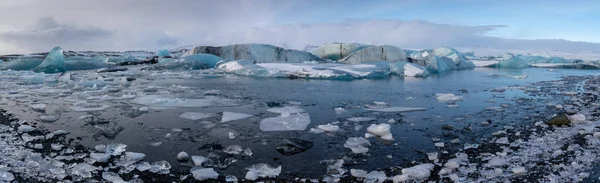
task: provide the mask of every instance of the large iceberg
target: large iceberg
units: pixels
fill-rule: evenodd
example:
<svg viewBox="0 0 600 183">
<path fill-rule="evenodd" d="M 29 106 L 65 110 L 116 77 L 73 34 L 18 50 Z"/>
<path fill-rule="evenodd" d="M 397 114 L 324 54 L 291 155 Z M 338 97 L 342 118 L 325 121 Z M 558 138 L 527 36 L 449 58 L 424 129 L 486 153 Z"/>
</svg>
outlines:
<svg viewBox="0 0 600 183">
<path fill-rule="evenodd" d="M 184 56 L 203 53 L 215 55 L 226 60 L 239 60 L 244 59 L 259 63 L 271 63 L 275 62 L 294 63 L 301 63 L 307 61 L 322 61 L 322 59 L 308 52 L 296 50 L 287 50 L 283 48 L 265 44 L 235 44 L 237 45 L 232 45 L 216 47 L 210 46 L 198 46 L 187 52 Z"/>
<path fill-rule="evenodd" d="M 409 51 L 408 54 L 410 58 L 409 62 L 426 67 L 429 72 L 434 73 L 438 73 L 455 70 L 474 68 L 475 64 L 467 59 L 466 56 L 456 50 L 457 49 L 446 47 L 439 47 L 441 48 L 432 49 L 417 51 Z"/>
<path fill-rule="evenodd" d="M 312 64 L 274 63 L 254 64 L 248 60 L 239 60 L 237 61 L 232 61 L 220 64 L 216 67 L 222 71 L 229 73 L 246 76 L 259 77 L 280 77 L 297 78 L 320 79 L 345 80 L 362 79 L 366 78 L 371 79 L 387 78 L 391 75 L 407 76 L 412 77 L 427 77 L 430 73 L 423 67 L 410 63 L 401 61 L 397 62 L 374 62 L 363 64 L 358 64 L 354 65 L 330 63 L 326 64 Z"/>
<path fill-rule="evenodd" d="M 59 47 L 54 47 L 48 54 L 42 63 L 32 70 L 36 72 L 55 73 L 62 72 L 66 72 L 65 63 L 65 57 L 63 54 L 63 49 Z"/>
<path fill-rule="evenodd" d="M 460 69 L 474 68 L 475 66 L 472 62 L 468 61 L 468 59 L 462 53 L 457 51 L 456 49 L 447 47 L 441 47 L 432 50 L 434 55 L 450 58 L 456 65 L 457 68 Z"/>
<path fill-rule="evenodd" d="M 351 54 L 364 48 L 370 47 L 372 45 L 368 45 L 356 43 L 333 43 L 329 44 L 326 44 L 319 47 L 312 51 L 312 55 L 313 54 L 323 59 L 336 60 L 336 61 L 345 58 Z"/>
<path fill-rule="evenodd" d="M 15 59 L 17 60 L 8 61 L 0 65 L 0 70 L 31 70 L 35 68 L 43 62 L 44 60 L 39 58 L 23 57 L 24 58 Z"/>
<path fill-rule="evenodd" d="M 153 66 L 152 69 L 162 69 L 183 70 L 197 70 L 204 69 L 215 68 L 218 62 L 224 59 L 223 58 L 210 54 L 194 54 L 192 55 L 184 56 L 184 57 L 170 61 L 161 62 L 158 64 Z"/>
<path fill-rule="evenodd" d="M 496 64 L 492 65 L 491 66 L 491 67 L 502 68 L 525 68 L 530 67 L 534 64 L 550 63 L 551 64 L 568 63 L 572 63 L 572 61 L 570 61 L 564 58 L 560 57 L 549 56 L 549 57 L 544 56 L 526 55 L 515 55 L 508 53 L 503 56 L 503 60 Z"/>
<path fill-rule="evenodd" d="M 165 50 L 159 50 L 156 54 L 156 56 L 161 57 L 171 57 L 170 52 L 168 50 L 164 49 Z"/>
<path fill-rule="evenodd" d="M 405 51 L 397 47 L 386 45 L 382 45 L 380 46 L 373 46 L 361 49 L 342 59 L 341 62 L 351 64 L 358 64 L 366 62 L 389 61 L 407 61 L 407 55 Z"/>
</svg>

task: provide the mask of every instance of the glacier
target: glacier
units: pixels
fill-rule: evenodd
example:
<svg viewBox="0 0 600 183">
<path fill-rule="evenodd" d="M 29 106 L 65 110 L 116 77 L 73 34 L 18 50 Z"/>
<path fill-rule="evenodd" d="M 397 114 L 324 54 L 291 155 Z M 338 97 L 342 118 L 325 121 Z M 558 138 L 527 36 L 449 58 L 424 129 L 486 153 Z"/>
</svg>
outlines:
<svg viewBox="0 0 600 183">
<path fill-rule="evenodd" d="M 407 55 L 405 51 L 397 47 L 388 45 L 381 45 L 379 46 L 373 46 L 361 49 L 344 58 L 340 61 L 341 63 L 354 64 L 358 64 L 366 62 L 389 61 L 407 61 Z"/>
<path fill-rule="evenodd" d="M 358 43 L 332 43 L 328 44 L 325 44 L 317 48 L 310 53 L 314 54 L 322 59 L 329 60 L 333 60 L 335 61 L 340 60 L 364 48 L 370 47 L 371 45 L 362 44 Z"/>
<path fill-rule="evenodd" d="M 185 53 L 183 56 L 187 56 L 202 53 L 215 55 L 226 60 L 239 60 L 244 59 L 259 63 L 271 63 L 275 62 L 292 63 L 302 63 L 306 61 L 323 61 L 322 59 L 308 52 L 296 50 L 289 50 L 276 46 L 264 44 L 235 44 L 237 45 L 232 45 L 216 47 L 212 46 L 201 46 L 195 47 L 191 50 Z"/>
</svg>

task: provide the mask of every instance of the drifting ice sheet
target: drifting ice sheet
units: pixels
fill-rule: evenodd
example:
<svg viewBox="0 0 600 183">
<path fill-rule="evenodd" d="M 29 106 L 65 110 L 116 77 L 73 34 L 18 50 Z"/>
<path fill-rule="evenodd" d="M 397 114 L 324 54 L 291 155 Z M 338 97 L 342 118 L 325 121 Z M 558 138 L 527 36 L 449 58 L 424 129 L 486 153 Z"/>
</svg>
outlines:
<svg viewBox="0 0 600 183">
<path fill-rule="evenodd" d="M 229 106 L 233 106 L 238 105 L 232 101 L 215 97 L 207 97 L 203 99 L 193 99 L 175 98 L 171 98 L 162 96 L 154 95 L 145 95 L 147 96 L 142 96 L 135 99 L 132 102 L 137 104 L 155 107 L 187 107 L 191 108 L 196 107 L 202 107 L 217 106 L 222 107 Z"/>
<path fill-rule="evenodd" d="M 223 116 L 222 117 L 221 122 L 226 122 L 238 120 L 248 118 L 253 116 L 253 115 L 241 113 L 227 112 L 223 112 Z"/>
<path fill-rule="evenodd" d="M 302 113 L 298 114 L 293 114 L 285 116 L 284 115 L 277 117 L 266 118 L 261 121 L 260 126 L 261 131 L 300 131 L 305 130 L 308 125 L 311 122 L 310 117 L 307 113 Z"/>
</svg>

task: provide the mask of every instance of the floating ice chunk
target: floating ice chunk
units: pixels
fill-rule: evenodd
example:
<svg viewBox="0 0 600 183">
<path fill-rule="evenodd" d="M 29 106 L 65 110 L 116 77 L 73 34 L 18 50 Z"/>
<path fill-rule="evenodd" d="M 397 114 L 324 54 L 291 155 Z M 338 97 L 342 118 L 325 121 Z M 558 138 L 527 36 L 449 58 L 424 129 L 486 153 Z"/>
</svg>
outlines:
<svg viewBox="0 0 600 183">
<path fill-rule="evenodd" d="M 37 111 L 44 112 L 46 108 L 46 104 L 34 104 L 30 106 L 33 110 Z"/>
<path fill-rule="evenodd" d="M 245 148 L 242 154 L 242 155 L 247 156 L 252 156 L 253 154 L 253 153 L 250 148 L 246 148 L 246 150 Z"/>
<path fill-rule="evenodd" d="M 348 139 L 344 145 L 344 147 L 351 149 L 353 153 L 358 154 L 363 154 L 367 153 L 369 149 L 368 148 L 371 144 L 368 140 L 362 137 L 352 137 Z"/>
<path fill-rule="evenodd" d="M 261 131 L 300 131 L 305 130 L 308 125 L 309 125 L 311 121 L 310 116 L 306 113 L 302 113 L 298 114 L 292 114 L 288 116 L 284 117 L 283 115 L 278 117 L 264 118 L 266 119 L 261 120 L 260 127 Z"/>
<path fill-rule="evenodd" d="M 517 167 L 515 167 L 511 168 L 511 171 L 515 174 L 521 174 L 526 172 L 526 171 L 525 167 L 519 166 Z"/>
<path fill-rule="evenodd" d="M 84 102 L 79 102 L 77 103 L 76 103 L 70 108 L 74 111 L 81 112 L 85 112 L 100 111 L 105 109 L 109 107 L 108 105 L 100 104 L 96 104 Z"/>
<path fill-rule="evenodd" d="M 366 175 L 366 179 L 365 182 L 374 182 L 383 183 L 384 181 L 388 179 L 384 171 L 371 171 Z"/>
<path fill-rule="evenodd" d="M 217 179 L 219 175 L 213 168 L 205 168 L 197 166 L 197 167 L 192 168 L 190 171 L 195 179 L 201 181 L 211 179 Z"/>
<path fill-rule="evenodd" d="M 42 115 L 41 117 L 40 115 L 40 120 L 44 122 L 54 122 L 58 120 L 59 118 L 56 116 L 48 116 Z"/>
<path fill-rule="evenodd" d="M 111 156 L 110 154 L 102 153 L 90 153 L 90 158 L 95 160 L 97 162 L 108 162 L 108 160 L 109 160 Z"/>
<path fill-rule="evenodd" d="M 446 145 L 442 142 L 441 142 L 434 143 L 434 146 L 440 148 L 446 147 L 444 146 Z"/>
<path fill-rule="evenodd" d="M 70 173 L 75 176 L 77 176 L 83 178 L 91 178 L 92 176 L 92 171 L 96 171 L 98 168 L 86 163 L 77 163 L 79 164 L 75 164 L 70 170 Z"/>
<path fill-rule="evenodd" d="M 189 154 L 183 151 L 179 153 L 178 152 L 177 159 L 177 160 L 182 161 L 187 161 L 189 158 L 190 160 L 190 158 Z"/>
<path fill-rule="evenodd" d="M 206 158 L 202 156 L 191 156 L 192 161 L 195 166 L 201 166 L 204 161 L 206 161 Z"/>
<path fill-rule="evenodd" d="M 389 124 L 383 123 L 381 124 L 372 124 L 367 128 L 367 132 L 370 134 L 374 135 L 381 138 L 381 139 L 390 141 L 394 140 L 393 136 L 390 129 L 391 127 L 391 125 Z M 369 135 L 364 135 L 367 136 Z"/>
<path fill-rule="evenodd" d="M 62 72 L 66 72 L 65 63 L 65 57 L 63 54 L 63 50 L 59 47 L 54 47 L 48 54 L 42 63 L 32 70 L 36 72 L 55 73 Z"/>
<path fill-rule="evenodd" d="M 226 182 L 238 182 L 238 178 L 235 176 L 231 175 L 227 175 L 225 179 Z"/>
<path fill-rule="evenodd" d="M 287 113 L 288 114 L 303 113 L 305 112 L 304 109 L 298 108 L 300 107 L 292 106 L 285 106 L 287 107 L 273 108 L 267 109 L 268 112 L 283 114 Z"/>
<path fill-rule="evenodd" d="M 113 156 L 117 156 L 122 154 L 122 153 L 126 151 L 126 149 L 127 145 L 118 143 L 112 143 L 108 145 L 106 145 L 106 147 L 105 152 Z"/>
<path fill-rule="evenodd" d="M 169 57 L 171 56 L 169 51 L 165 49 L 157 51 L 156 56 L 161 57 Z"/>
<path fill-rule="evenodd" d="M 339 126 L 334 125 L 330 124 L 326 124 L 324 125 L 319 125 L 318 124 L 317 129 L 319 129 L 325 132 L 335 132 L 339 130 Z"/>
<path fill-rule="evenodd" d="M 367 172 L 363 170 L 357 169 L 350 169 L 351 175 L 358 178 L 365 178 L 367 176 Z"/>
<path fill-rule="evenodd" d="M 191 120 L 197 120 L 201 119 L 208 118 L 216 116 L 216 114 L 210 113 L 191 112 L 190 112 L 187 112 L 183 113 L 178 117 Z"/>
<path fill-rule="evenodd" d="M 171 166 L 168 162 L 163 160 L 164 161 L 158 161 L 151 164 L 151 168 L 149 170 L 150 172 L 162 174 L 169 174 L 170 172 Z"/>
<path fill-rule="evenodd" d="M 126 161 L 133 162 L 137 162 L 143 160 L 143 159 L 146 155 L 142 153 L 132 152 L 125 152 L 125 156 L 124 154 L 123 159 Z"/>
<path fill-rule="evenodd" d="M 423 180 L 429 178 L 430 174 L 434 167 L 434 165 L 432 164 L 421 164 L 409 168 L 405 168 L 401 170 L 402 174 L 400 175 L 394 176 L 392 179 L 394 183 L 402 182 L 410 180 Z"/>
<path fill-rule="evenodd" d="M 38 74 L 26 76 L 20 76 L 25 80 L 25 84 L 31 85 L 44 84 L 45 80 L 45 74 L 41 73 L 38 73 Z"/>
<path fill-rule="evenodd" d="M 9 182 L 13 181 L 15 178 L 13 174 L 9 172 L 5 171 L 0 171 L 0 181 Z"/>
<path fill-rule="evenodd" d="M 574 123 L 581 123 L 586 121 L 586 116 L 582 114 L 574 114 L 576 115 L 572 115 L 568 117 L 571 122 Z"/>
<path fill-rule="evenodd" d="M 248 118 L 253 116 L 253 115 L 241 113 L 227 112 L 223 112 L 223 116 L 222 117 L 221 122 L 226 122 L 238 120 Z"/>
<path fill-rule="evenodd" d="M 196 107 L 203 107 L 216 106 L 221 107 L 232 106 L 239 105 L 234 102 L 230 100 L 218 98 L 219 97 L 207 97 L 203 99 L 192 99 L 176 98 L 172 98 L 155 95 L 148 95 L 144 96 L 138 97 L 132 101 L 133 103 L 143 105 L 155 107 L 187 107 L 191 108 Z"/>
<path fill-rule="evenodd" d="M 340 114 L 346 112 L 346 110 L 342 107 L 336 107 L 338 108 L 334 108 L 335 112 L 338 114 Z"/>
<path fill-rule="evenodd" d="M 35 128 L 29 125 L 20 125 L 17 129 L 18 132 L 21 133 L 27 133 L 32 131 L 36 129 Z"/>
<path fill-rule="evenodd" d="M 419 108 L 401 107 L 389 107 L 385 108 L 374 108 L 368 109 L 366 110 L 381 112 L 404 112 L 419 111 L 423 111 L 427 109 L 425 108 Z"/>
<path fill-rule="evenodd" d="M 428 158 L 431 162 L 432 161 L 438 160 L 438 157 L 439 153 L 437 152 L 433 152 L 431 153 L 427 153 Z"/>
<path fill-rule="evenodd" d="M 226 147 L 223 151 L 224 153 L 229 154 L 236 155 L 242 153 L 243 149 L 241 146 L 237 145 L 233 145 Z"/>
<path fill-rule="evenodd" d="M 439 101 L 456 101 L 461 100 L 464 98 L 461 96 L 455 96 L 454 94 L 450 93 L 436 93 L 438 94 L 434 94 L 436 95 L 436 99 Z"/>
<path fill-rule="evenodd" d="M 353 122 L 360 122 L 371 121 L 376 120 L 376 118 L 370 117 L 351 117 L 353 118 L 349 118 L 346 120 Z"/>
<path fill-rule="evenodd" d="M 151 146 L 153 146 L 157 147 L 161 145 L 162 145 L 163 142 L 153 142 L 155 143 L 150 143 Z"/>
<path fill-rule="evenodd" d="M 149 108 L 147 107 L 140 107 L 138 110 L 141 112 L 148 112 L 149 110 Z"/>
<path fill-rule="evenodd" d="M 117 174 L 112 172 L 111 172 L 106 171 L 102 173 L 102 178 L 107 181 L 109 182 L 116 183 L 122 183 L 124 182 L 122 178 Z"/>
<path fill-rule="evenodd" d="M 495 143 L 500 144 L 508 144 L 510 143 L 507 137 L 500 137 L 502 138 L 498 138 L 495 142 Z"/>
<path fill-rule="evenodd" d="M 282 167 L 280 166 L 279 165 L 276 169 L 267 164 L 261 163 L 253 165 L 251 167 L 247 168 L 248 170 L 247 174 L 245 176 L 246 179 L 253 181 L 259 178 L 267 178 L 269 177 L 274 178 L 278 176 L 281 172 Z"/>
</svg>

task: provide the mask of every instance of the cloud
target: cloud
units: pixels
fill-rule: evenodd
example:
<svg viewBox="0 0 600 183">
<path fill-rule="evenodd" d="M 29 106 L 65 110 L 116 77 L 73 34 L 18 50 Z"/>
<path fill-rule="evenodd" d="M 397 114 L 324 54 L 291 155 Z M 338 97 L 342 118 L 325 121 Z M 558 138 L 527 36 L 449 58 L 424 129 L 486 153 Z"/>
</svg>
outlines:
<svg viewBox="0 0 600 183">
<path fill-rule="evenodd" d="M 85 27 L 58 23 L 53 17 L 43 17 L 38 20 L 31 28 L 27 30 L 7 32 L 0 34 L 0 39 L 9 42 L 18 47 L 36 51 L 48 50 L 55 46 L 75 47 L 85 45 L 93 45 L 106 39 L 110 39 L 114 35 L 114 31 L 93 27 Z"/>
</svg>

